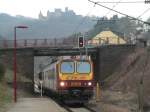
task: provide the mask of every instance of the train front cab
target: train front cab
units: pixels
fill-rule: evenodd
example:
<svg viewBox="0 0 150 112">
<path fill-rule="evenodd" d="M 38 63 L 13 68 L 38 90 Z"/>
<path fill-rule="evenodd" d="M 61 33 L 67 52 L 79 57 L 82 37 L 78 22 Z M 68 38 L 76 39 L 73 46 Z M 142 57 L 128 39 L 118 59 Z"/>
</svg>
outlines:
<svg viewBox="0 0 150 112">
<path fill-rule="evenodd" d="M 57 85 L 59 94 L 60 94 L 64 101 L 65 100 L 75 102 L 82 102 L 80 103 L 86 102 L 92 97 L 93 93 L 94 84 L 93 77 L 93 65 L 92 61 L 88 60 L 63 60 L 57 65 L 58 69 L 58 83 Z"/>
</svg>

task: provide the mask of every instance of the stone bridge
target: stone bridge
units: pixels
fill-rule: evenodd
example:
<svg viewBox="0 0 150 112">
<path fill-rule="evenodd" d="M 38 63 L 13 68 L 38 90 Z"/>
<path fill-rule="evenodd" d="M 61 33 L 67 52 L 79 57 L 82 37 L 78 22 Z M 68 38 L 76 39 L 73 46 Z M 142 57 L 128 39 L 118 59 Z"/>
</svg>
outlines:
<svg viewBox="0 0 150 112">
<path fill-rule="evenodd" d="M 25 47 L 17 47 L 16 51 L 17 61 L 17 72 L 23 75 L 29 79 L 33 82 L 34 78 L 34 56 L 54 56 L 71 55 L 75 55 L 84 54 L 88 53 L 89 56 L 90 54 L 94 63 L 94 68 L 95 80 L 100 81 L 102 81 L 107 77 L 112 74 L 113 71 L 119 66 L 120 66 L 121 60 L 127 55 L 135 50 L 135 45 L 125 44 L 123 45 L 105 45 L 88 47 L 84 48 L 81 48 L 70 46 L 65 47 L 67 46 L 49 47 L 51 46 L 40 47 L 36 46 L 36 47 L 31 46 Z M 13 70 L 13 51 L 14 51 L 13 47 L 7 47 L 1 47 L 0 50 L 0 61 L 4 63 L 6 67 L 7 67 Z"/>
</svg>

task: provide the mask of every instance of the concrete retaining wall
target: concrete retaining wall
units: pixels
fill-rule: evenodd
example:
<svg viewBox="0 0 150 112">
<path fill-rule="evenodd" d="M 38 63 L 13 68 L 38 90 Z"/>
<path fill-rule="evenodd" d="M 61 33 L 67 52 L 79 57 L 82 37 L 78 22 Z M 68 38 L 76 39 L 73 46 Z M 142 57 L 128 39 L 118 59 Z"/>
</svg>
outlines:
<svg viewBox="0 0 150 112">
<path fill-rule="evenodd" d="M 112 74 L 118 66 L 120 66 L 121 61 L 126 57 L 129 53 L 134 52 L 135 48 L 135 46 L 133 45 L 110 45 L 108 46 L 103 46 L 99 47 L 97 53 L 96 57 L 93 56 L 94 66 L 95 80 L 98 81 L 103 82 L 103 80 Z"/>
<path fill-rule="evenodd" d="M 21 74 L 22 75 L 23 75 L 29 79 L 33 80 L 34 70 L 34 55 L 32 50 L 25 49 L 23 50 L 17 50 L 16 55 L 17 69 L 17 73 Z M 0 52 L 1 53 L 0 55 L 1 59 L 0 60 L 6 67 L 7 68 L 8 68 L 12 70 L 13 70 L 13 58 L 14 60 L 13 55 L 13 50 L 5 50 L 7 51 Z"/>
</svg>

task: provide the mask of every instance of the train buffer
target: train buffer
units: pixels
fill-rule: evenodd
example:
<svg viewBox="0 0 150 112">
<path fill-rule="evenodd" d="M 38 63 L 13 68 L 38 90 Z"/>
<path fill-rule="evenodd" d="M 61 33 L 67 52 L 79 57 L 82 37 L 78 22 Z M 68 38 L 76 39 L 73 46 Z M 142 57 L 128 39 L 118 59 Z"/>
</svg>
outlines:
<svg viewBox="0 0 150 112">
<path fill-rule="evenodd" d="M 13 108 L 11 108 L 6 112 L 65 112 L 67 111 L 63 108 L 59 106 L 59 105 L 49 98 L 22 98 L 18 99 L 17 103 L 16 103 L 11 107 Z"/>
</svg>

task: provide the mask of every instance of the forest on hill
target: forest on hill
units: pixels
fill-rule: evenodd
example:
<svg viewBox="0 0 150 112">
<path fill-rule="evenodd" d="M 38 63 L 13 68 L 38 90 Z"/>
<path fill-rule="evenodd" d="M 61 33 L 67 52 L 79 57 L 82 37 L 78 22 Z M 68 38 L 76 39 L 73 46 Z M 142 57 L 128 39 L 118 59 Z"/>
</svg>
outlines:
<svg viewBox="0 0 150 112">
<path fill-rule="evenodd" d="M 150 38 L 149 33 L 150 35 L 150 25 L 144 24 L 136 20 L 131 19 L 127 17 L 120 17 L 120 18 L 116 15 L 112 16 L 114 17 L 109 18 L 105 17 L 101 17 L 94 26 L 93 29 L 92 29 L 88 32 L 89 34 L 89 38 L 92 38 L 93 37 L 100 32 L 104 30 L 109 30 L 113 31 L 113 32 L 121 37 L 131 38 L 132 37 L 137 37 L 137 38 L 142 36 L 142 38 Z M 150 19 L 147 20 L 150 22 Z"/>
<path fill-rule="evenodd" d="M 45 17 L 40 11 L 39 16 L 39 18 L 37 19 L 26 17 L 18 15 L 16 16 L 12 16 L 7 14 L 1 13 L 0 16 L 0 35 L 4 38 L 12 39 L 13 37 L 14 30 L 14 26 L 21 25 L 25 25 L 29 27 L 29 28 L 24 30 L 18 29 L 17 32 L 17 38 L 59 38 L 66 37 L 74 33 L 75 32 L 83 32 L 87 31 L 93 27 L 96 22 L 92 20 L 97 17 L 85 17 L 81 15 L 77 15 L 73 10 L 69 10 L 67 7 L 64 12 L 60 9 L 55 9 L 55 11 L 53 12 L 47 11 L 47 15 Z M 84 20 L 85 20 L 84 23 L 82 23 L 80 22 Z M 80 25 L 81 24 L 83 25 Z"/>
<path fill-rule="evenodd" d="M 67 7 L 64 12 L 60 9 L 55 9 L 54 12 L 47 11 L 47 15 L 43 16 L 42 12 L 39 13 L 39 18 L 37 19 L 30 18 L 28 17 L 24 17 L 19 15 L 14 17 L 7 14 L 1 13 L 0 16 L 0 38 L 2 38 L 13 39 L 14 27 L 14 26 L 19 25 L 25 25 L 29 27 L 29 28 L 24 30 L 18 29 L 17 32 L 17 38 L 21 39 L 25 39 L 32 38 L 30 39 L 41 38 L 58 38 L 71 37 L 76 38 L 78 33 L 79 34 L 84 33 L 88 34 L 86 36 L 90 38 L 94 37 L 96 35 L 100 32 L 104 30 L 110 30 L 121 37 L 131 38 L 132 37 L 136 38 L 139 37 L 149 39 L 150 31 L 149 29 L 150 25 L 147 25 L 140 22 L 136 20 L 131 19 L 127 17 L 118 17 L 118 15 L 114 15 L 110 18 L 104 17 L 87 16 L 77 15 L 73 10 L 69 10 Z M 146 21 L 150 22 L 150 18 Z"/>
</svg>

